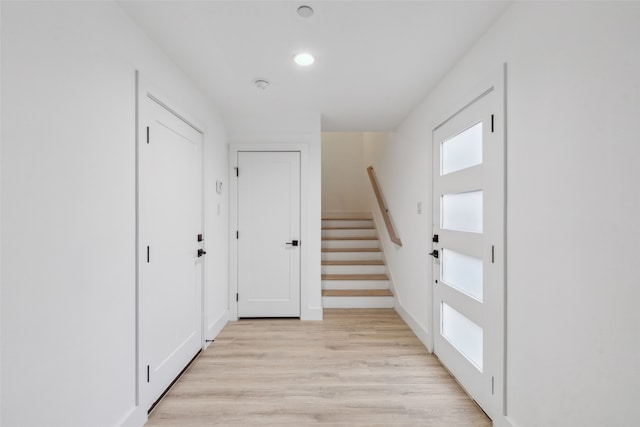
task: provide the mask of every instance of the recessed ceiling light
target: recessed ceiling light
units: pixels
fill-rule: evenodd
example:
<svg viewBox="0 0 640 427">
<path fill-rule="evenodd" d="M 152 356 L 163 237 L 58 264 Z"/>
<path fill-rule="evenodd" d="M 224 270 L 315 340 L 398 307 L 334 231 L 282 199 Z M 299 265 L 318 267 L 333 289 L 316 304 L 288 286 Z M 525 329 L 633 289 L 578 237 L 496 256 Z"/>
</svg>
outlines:
<svg viewBox="0 0 640 427">
<path fill-rule="evenodd" d="M 313 15 L 314 11 L 312 8 L 306 5 L 301 5 L 297 10 L 298 15 L 302 17 L 307 18 Z"/>
<path fill-rule="evenodd" d="M 255 86 L 255 87 L 261 90 L 265 90 L 269 87 L 270 83 L 268 80 L 264 79 L 257 79 L 253 82 Z"/>
<path fill-rule="evenodd" d="M 315 59 L 311 54 L 307 53 L 300 53 L 296 55 L 293 57 L 295 63 L 301 66 L 308 66 L 313 64 L 315 60 Z"/>
</svg>

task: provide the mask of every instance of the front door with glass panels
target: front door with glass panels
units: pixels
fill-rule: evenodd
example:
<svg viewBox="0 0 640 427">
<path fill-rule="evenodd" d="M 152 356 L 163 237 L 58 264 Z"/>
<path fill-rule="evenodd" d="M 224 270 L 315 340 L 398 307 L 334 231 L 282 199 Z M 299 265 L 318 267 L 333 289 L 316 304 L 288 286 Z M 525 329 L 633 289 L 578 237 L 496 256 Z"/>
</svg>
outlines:
<svg viewBox="0 0 640 427">
<path fill-rule="evenodd" d="M 492 88 L 434 130 L 433 211 L 434 321 L 434 352 L 470 395 L 492 419 L 502 412 L 504 304 L 504 149 L 502 102 L 496 89 Z"/>
</svg>

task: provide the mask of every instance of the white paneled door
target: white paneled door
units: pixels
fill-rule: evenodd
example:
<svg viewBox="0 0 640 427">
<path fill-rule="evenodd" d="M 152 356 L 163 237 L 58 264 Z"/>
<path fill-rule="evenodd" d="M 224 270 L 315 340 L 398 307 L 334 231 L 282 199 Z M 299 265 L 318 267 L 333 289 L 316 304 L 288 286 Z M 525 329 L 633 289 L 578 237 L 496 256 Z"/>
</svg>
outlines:
<svg viewBox="0 0 640 427">
<path fill-rule="evenodd" d="M 139 176 L 139 227 L 138 259 L 139 277 L 139 367 L 140 405 L 147 409 L 154 403 L 202 347 L 202 289 L 203 247 L 198 235 L 202 233 L 202 153 L 203 135 L 171 111 L 146 95 L 140 100 L 140 133 L 138 146 Z"/>
<path fill-rule="evenodd" d="M 434 352 L 478 404 L 494 419 L 502 413 L 503 404 L 504 292 L 504 118 L 500 88 L 495 86 L 434 130 L 433 195 L 433 232 L 434 300 Z"/>
<path fill-rule="evenodd" d="M 300 317 L 300 253 L 301 249 L 300 232 L 300 152 L 267 151 L 238 151 L 237 201 L 238 227 L 237 233 L 238 263 L 238 317 Z"/>
</svg>

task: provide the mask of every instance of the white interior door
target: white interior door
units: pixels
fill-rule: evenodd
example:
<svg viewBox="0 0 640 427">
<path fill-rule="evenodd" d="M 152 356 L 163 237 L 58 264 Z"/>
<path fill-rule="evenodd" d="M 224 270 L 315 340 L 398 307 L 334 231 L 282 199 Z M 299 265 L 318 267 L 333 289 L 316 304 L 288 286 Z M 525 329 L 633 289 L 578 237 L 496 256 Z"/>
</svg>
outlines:
<svg viewBox="0 0 640 427">
<path fill-rule="evenodd" d="M 434 130 L 433 199 L 433 211 L 434 315 L 434 352 L 478 404 L 492 418 L 502 412 L 503 404 L 504 262 L 504 151 L 502 102 L 496 90 L 492 89 Z"/>
<path fill-rule="evenodd" d="M 138 145 L 139 165 L 139 233 L 138 256 L 139 278 L 139 377 L 141 405 L 147 409 L 154 403 L 202 347 L 202 255 L 197 252 L 203 247 L 197 236 L 202 232 L 202 151 L 203 135 L 174 114 L 146 95 L 141 102 L 140 140 Z"/>
<path fill-rule="evenodd" d="M 238 172 L 237 182 L 238 242 L 238 317 L 300 317 L 300 152 L 244 152 L 240 151 L 237 158 Z"/>
</svg>

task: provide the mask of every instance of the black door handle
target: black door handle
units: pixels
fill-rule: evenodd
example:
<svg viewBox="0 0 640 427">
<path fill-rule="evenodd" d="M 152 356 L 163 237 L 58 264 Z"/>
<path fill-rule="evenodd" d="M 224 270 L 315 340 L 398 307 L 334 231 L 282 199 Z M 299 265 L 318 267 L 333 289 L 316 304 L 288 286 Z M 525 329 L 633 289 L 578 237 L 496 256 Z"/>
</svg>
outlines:
<svg viewBox="0 0 640 427">
<path fill-rule="evenodd" d="M 206 254 L 206 253 L 207 252 L 202 249 L 198 249 L 197 256 L 200 257 L 201 257 Z"/>
<path fill-rule="evenodd" d="M 299 245 L 299 241 L 297 240 L 292 240 L 291 242 L 287 242 L 286 245 L 297 246 Z"/>
<path fill-rule="evenodd" d="M 439 258 L 439 252 L 437 250 L 433 250 L 429 255 L 430 255 L 437 259 Z"/>
</svg>

